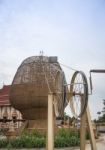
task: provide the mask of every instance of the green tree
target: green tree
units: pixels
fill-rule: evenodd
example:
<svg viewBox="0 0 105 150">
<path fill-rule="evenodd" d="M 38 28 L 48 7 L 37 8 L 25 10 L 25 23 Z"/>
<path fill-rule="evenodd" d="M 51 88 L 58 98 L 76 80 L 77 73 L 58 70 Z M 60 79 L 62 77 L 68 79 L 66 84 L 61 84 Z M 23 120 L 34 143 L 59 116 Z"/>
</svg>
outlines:
<svg viewBox="0 0 105 150">
<path fill-rule="evenodd" d="M 103 99 L 103 107 L 101 113 L 100 111 L 96 113 L 99 115 L 99 116 L 97 121 L 101 122 L 105 122 L 105 99 Z"/>
</svg>

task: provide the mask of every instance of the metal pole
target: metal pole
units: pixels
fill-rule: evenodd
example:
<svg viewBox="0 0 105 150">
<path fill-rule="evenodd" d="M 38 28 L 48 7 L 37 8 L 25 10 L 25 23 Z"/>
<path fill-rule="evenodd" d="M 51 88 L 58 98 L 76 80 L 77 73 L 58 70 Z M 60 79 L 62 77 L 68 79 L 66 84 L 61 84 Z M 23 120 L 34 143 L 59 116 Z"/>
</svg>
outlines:
<svg viewBox="0 0 105 150">
<path fill-rule="evenodd" d="M 54 124 L 53 111 L 54 111 L 53 108 L 53 100 L 54 98 L 53 93 L 49 93 L 48 98 L 48 133 L 47 146 L 47 150 L 54 150 Z"/>
</svg>

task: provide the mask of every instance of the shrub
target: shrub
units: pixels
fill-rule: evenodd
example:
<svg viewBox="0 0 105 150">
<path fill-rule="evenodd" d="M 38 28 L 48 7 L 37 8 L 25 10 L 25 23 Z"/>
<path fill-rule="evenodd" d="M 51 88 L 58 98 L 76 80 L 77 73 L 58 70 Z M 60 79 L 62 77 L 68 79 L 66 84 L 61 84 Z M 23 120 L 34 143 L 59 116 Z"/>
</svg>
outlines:
<svg viewBox="0 0 105 150">
<path fill-rule="evenodd" d="M 66 129 L 62 128 L 64 129 L 59 129 L 57 133 L 55 134 L 61 136 L 61 137 L 65 137 L 65 138 L 74 136 L 79 138 L 80 136 L 79 131 L 77 130 L 72 130 Z"/>
<path fill-rule="evenodd" d="M 55 140 L 54 143 L 55 147 L 66 147 L 65 138 L 63 137 L 58 136 L 54 138 L 56 139 Z"/>
<path fill-rule="evenodd" d="M 74 136 L 71 137 L 69 143 L 70 141 L 70 146 L 76 146 L 80 144 L 80 139 Z"/>
<path fill-rule="evenodd" d="M 46 140 L 45 137 L 41 136 L 42 135 L 36 132 L 37 133 L 33 132 L 35 133 L 30 133 L 24 132 L 26 133 L 22 133 L 22 135 L 16 139 L 12 140 L 10 140 L 10 142 L 13 148 L 32 148 L 39 147 L 37 148 L 44 147 L 45 147 Z"/>
<path fill-rule="evenodd" d="M 60 129 L 57 133 L 55 137 L 55 147 L 63 147 L 76 146 L 80 144 L 80 141 L 78 132 L 68 130 L 64 129 Z"/>
<path fill-rule="evenodd" d="M 20 148 L 18 149 L 25 148 L 40 148 L 45 147 L 46 143 L 46 138 L 45 134 L 43 134 L 39 132 L 36 130 L 35 130 L 31 133 L 26 132 L 22 133 L 23 134 L 15 139 L 11 140 L 9 140 L 9 141 L 5 139 L 0 140 L 0 148 L 9 148 L 7 149 L 14 148 Z M 72 131 L 64 129 L 59 129 L 55 136 L 54 143 L 55 147 L 66 147 L 75 146 L 79 145 L 80 141 L 79 137 L 79 133 L 75 131 Z"/>
<path fill-rule="evenodd" d="M 0 148 L 3 148 L 7 146 L 8 144 L 8 140 L 6 139 L 1 139 L 0 142 Z"/>
<path fill-rule="evenodd" d="M 13 148 L 10 142 L 9 142 L 6 147 L 8 150 L 12 150 L 10 149 Z"/>
</svg>

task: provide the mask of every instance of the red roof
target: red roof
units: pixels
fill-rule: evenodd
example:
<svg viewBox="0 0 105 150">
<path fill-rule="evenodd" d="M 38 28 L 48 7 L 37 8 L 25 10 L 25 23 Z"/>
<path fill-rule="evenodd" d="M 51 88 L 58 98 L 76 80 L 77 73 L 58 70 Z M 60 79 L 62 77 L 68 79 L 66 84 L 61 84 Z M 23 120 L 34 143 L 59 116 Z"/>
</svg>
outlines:
<svg viewBox="0 0 105 150">
<path fill-rule="evenodd" d="M 11 105 L 9 99 L 9 97 L 10 85 L 4 85 L 2 89 L 0 89 L 0 106 L 7 106 Z"/>
</svg>

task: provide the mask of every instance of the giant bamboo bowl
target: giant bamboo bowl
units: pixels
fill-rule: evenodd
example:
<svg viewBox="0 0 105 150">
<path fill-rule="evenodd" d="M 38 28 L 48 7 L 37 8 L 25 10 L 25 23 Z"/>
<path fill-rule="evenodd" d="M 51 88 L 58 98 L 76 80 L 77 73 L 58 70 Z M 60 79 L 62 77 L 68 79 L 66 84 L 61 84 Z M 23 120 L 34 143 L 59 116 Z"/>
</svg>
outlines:
<svg viewBox="0 0 105 150">
<path fill-rule="evenodd" d="M 64 98 L 64 87 L 65 77 L 60 65 L 57 60 L 57 57 L 34 56 L 33 56 L 24 60 L 17 70 L 13 80 L 10 92 L 10 101 L 14 108 L 18 109 L 22 114 L 24 119 L 30 120 L 45 119 L 47 118 L 48 93 L 51 92 L 55 93 L 56 95 L 57 105 L 60 116 L 58 117 L 63 117 L 65 99 Z"/>
</svg>

